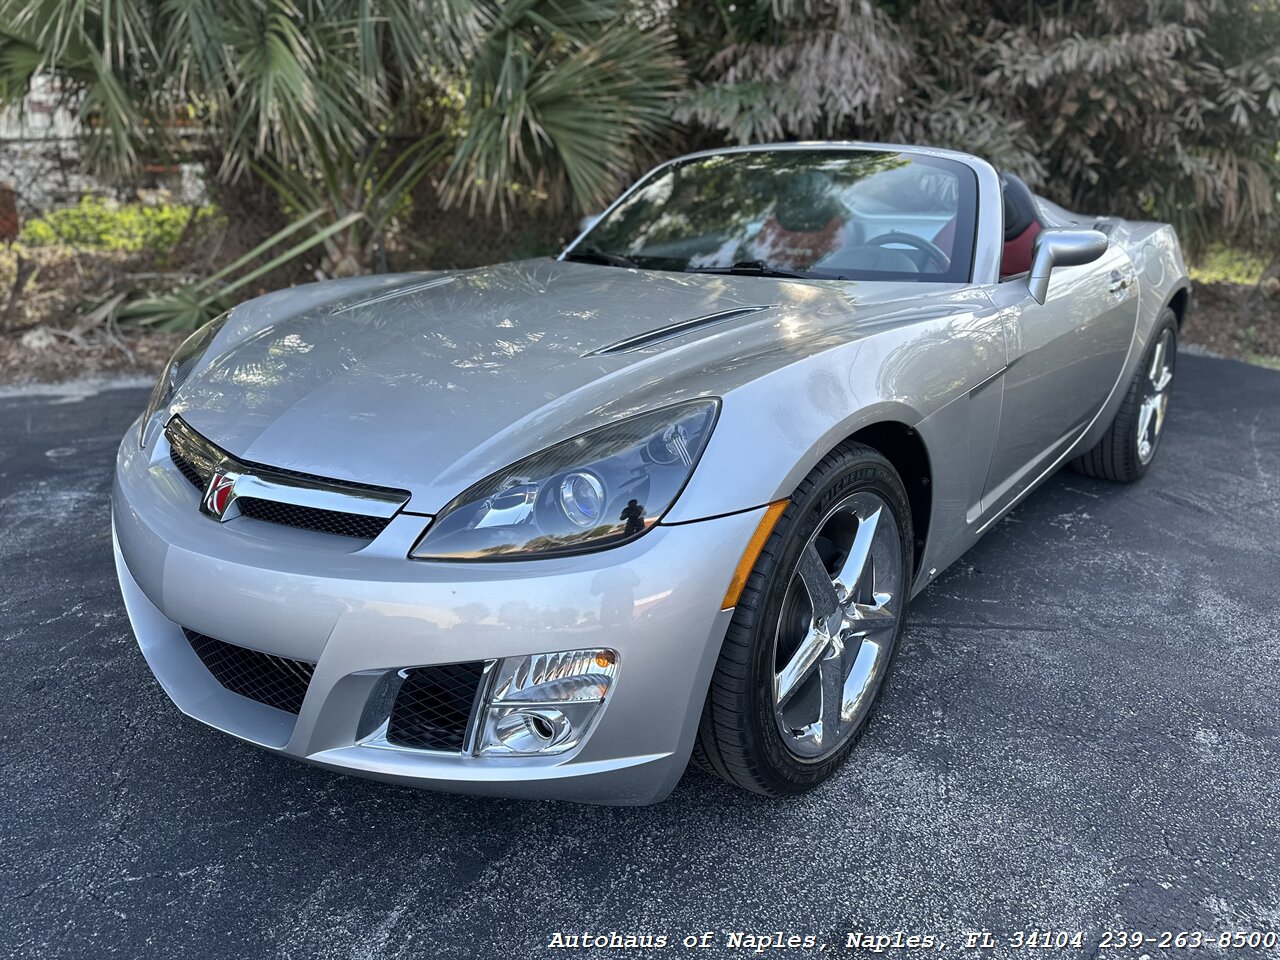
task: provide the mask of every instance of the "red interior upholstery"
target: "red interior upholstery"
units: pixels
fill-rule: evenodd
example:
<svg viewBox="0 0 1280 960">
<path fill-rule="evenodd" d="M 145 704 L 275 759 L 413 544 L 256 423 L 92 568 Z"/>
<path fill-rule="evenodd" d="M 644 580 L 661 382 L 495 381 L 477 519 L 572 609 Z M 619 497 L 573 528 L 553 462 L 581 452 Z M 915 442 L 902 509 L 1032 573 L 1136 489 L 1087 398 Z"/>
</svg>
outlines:
<svg viewBox="0 0 1280 960">
<path fill-rule="evenodd" d="M 952 254 L 952 250 L 956 229 L 956 218 L 954 215 L 938 232 L 932 240 L 933 244 L 943 251 L 949 258 Z"/>
<path fill-rule="evenodd" d="M 1019 234 L 1010 240 L 1006 240 L 1003 246 L 1000 267 L 1001 279 L 1029 271 L 1031 266 L 1033 241 L 1042 228 L 1039 222 L 1033 221 Z"/>
<path fill-rule="evenodd" d="M 1000 278 L 1004 279 L 1029 271 L 1031 267 L 1034 240 L 1043 226 L 1039 205 L 1033 193 L 1021 179 L 1009 172 L 1002 172 L 1000 176 L 1002 188 L 1004 231 L 1004 241 L 1000 266 Z"/>
<path fill-rule="evenodd" d="M 1010 173 L 1001 173 L 1003 201 L 1004 239 L 999 272 L 1002 279 L 1028 272 L 1031 267 L 1034 240 L 1043 227 L 1038 205 L 1033 194 L 1022 180 Z M 950 256 L 954 243 L 957 219 L 953 217 L 939 229 L 932 242 Z"/>
</svg>

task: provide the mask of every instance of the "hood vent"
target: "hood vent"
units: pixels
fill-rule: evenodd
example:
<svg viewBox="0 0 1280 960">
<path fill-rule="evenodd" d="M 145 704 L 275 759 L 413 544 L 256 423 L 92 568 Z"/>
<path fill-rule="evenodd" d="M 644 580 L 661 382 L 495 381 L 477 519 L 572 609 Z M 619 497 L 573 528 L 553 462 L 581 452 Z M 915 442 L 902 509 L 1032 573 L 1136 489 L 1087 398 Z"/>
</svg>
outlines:
<svg viewBox="0 0 1280 960">
<path fill-rule="evenodd" d="M 345 305 L 333 311 L 333 315 L 380 303 L 453 282 L 454 276 L 437 277 L 431 280 L 398 288 L 376 296 Z"/>
<path fill-rule="evenodd" d="M 748 316 L 771 308 L 777 305 L 754 305 L 726 310 L 677 322 L 634 336 L 630 337 L 591 351 L 582 356 L 586 357 L 610 355 L 635 351 L 659 342 L 674 338 L 695 329 L 722 323 Z"/>
</svg>

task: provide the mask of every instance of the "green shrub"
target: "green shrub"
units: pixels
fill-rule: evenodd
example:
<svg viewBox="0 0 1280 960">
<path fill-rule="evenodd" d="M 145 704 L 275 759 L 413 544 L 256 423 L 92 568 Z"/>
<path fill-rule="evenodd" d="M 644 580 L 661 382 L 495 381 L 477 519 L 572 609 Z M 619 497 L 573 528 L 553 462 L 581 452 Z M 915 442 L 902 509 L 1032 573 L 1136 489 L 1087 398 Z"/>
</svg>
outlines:
<svg viewBox="0 0 1280 960">
<path fill-rule="evenodd" d="M 85 196 L 74 206 L 54 210 L 24 224 L 19 241 L 33 247 L 63 243 L 81 247 L 131 253 L 146 251 L 166 252 L 176 244 L 190 217 L 202 218 L 212 215 L 214 209 L 209 206 L 194 208 L 190 205 L 170 204 L 147 205 L 138 203 L 120 204 L 97 197 Z"/>
<path fill-rule="evenodd" d="M 1193 280 L 1200 283 L 1221 282 L 1249 285 L 1257 284 L 1267 265 L 1267 260 L 1261 256 L 1239 248 L 1214 243 L 1190 265 L 1190 273 Z"/>
</svg>

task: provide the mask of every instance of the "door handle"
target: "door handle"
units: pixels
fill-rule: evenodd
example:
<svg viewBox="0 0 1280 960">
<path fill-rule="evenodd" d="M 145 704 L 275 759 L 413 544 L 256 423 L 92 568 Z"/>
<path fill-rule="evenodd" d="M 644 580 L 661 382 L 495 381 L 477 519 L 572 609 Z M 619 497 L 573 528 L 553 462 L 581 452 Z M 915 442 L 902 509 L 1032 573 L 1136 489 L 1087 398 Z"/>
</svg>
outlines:
<svg viewBox="0 0 1280 960">
<path fill-rule="evenodd" d="M 1133 275 L 1122 275 L 1117 271 L 1112 271 L 1110 278 L 1109 292 L 1114 294 L 1122 292 L 1134 284 L 1134 279 Z"/>
</svg>

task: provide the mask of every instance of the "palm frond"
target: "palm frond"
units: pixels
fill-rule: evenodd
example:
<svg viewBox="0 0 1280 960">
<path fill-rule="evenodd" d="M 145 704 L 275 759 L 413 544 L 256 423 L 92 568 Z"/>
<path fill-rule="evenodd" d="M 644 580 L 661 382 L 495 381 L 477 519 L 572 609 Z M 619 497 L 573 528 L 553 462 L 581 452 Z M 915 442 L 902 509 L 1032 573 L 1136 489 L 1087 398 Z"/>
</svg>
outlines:
<svg viewBox="0 0 1280 960">
<path fill-rule="evenodd" d="M 619 15 L 619 4 L 518 0 L 501 8 L 472 68 L 465 126 L 447 176 L 447 198 L 493 209 L 511 202 L 513 184 L 523 184 L 552 203 L 573 202 L 584 209 L 605 203 L 673 125 L 671 109 L 683 73 L 673 50 L 673 37 L 664 30 L 642 31 Z"/>
</svg>

